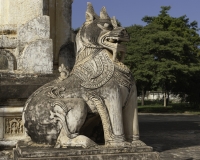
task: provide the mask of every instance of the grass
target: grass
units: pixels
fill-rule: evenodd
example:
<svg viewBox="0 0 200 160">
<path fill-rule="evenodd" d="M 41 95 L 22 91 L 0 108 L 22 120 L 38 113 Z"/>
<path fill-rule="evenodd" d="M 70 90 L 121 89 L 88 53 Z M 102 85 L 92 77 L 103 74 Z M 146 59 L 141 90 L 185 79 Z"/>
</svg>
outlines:
<svg viewBox="0 0 200 160">
<path fill-rule="evenodd" d="M 145 105 L 143 106 L 141 106 L 141 102 L 138 102 L 138 109 L 139 113 L 180 113 L 191 114 L 200 115 L 200 108 L 197 104 L 197 106 L 193 106 L 187 103 L 169 103 L 167 107 L 164 107 L 162 102 L 158 101 L 145 101 Z"/>
</svg>

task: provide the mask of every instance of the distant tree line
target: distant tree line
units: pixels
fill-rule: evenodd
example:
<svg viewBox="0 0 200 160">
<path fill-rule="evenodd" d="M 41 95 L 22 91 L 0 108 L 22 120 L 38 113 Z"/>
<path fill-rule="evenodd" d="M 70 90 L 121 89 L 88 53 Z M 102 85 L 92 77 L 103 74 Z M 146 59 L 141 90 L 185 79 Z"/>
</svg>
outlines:
<svg viewBox="0 0 200 160">
<path fill-rule="evenodd" d="M 177 18 L 169 15 L 168 12 L 171 7 L 169 6 L 162 6 L 159 15 L 154 17 L 146 16 L 142 19 L 146 24 L 145 26 L 137 25 L 133 25 L 126 28 L 130 36 L 130 42 L 127 43 L 127 53 L 126 57 L 125 62 L 130 68 L 132 72 L 137 83 L 138 92 L 142 95 L 143 99 L 143 106 L 144 104 L 144 96 L 147 90 L 161 90 L 164 94 L 164 106 L 167 106 L 167 98 L 170 92 L 177 93 L 181 94 L 184 98 L 187 94 L 187 101 L 194 105 L 199 106 L 200 102 L 200 37 L 198 33 L 198 26 L 196 21 L 190 22 L 186 15 Z"/>
</svg>

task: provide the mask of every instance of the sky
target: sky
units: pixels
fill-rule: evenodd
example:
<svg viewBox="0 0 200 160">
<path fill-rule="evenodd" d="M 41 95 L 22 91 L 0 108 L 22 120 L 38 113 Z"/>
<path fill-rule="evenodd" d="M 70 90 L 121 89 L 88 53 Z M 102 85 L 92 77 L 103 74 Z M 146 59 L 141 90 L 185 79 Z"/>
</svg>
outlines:
<svg viewBox="0 0 200 160">
<path fill-rule="evenodd" d="M 99 15 L 100 11 L 103 6 L 105 6 L 110 17 L 111 17 L 115 16 L 121 23 L 123 27 L 125 27 L 130 26 L 135 24 L 140 25 L 147 25 L 141 20 L 145 15 L 152 16 L 157 16 L 161 10 L 160 6 L 171 6 L 171 8 L 169 12 L 170 16 L 175 17 L 179 17 L 185 15 L 188 17 L 190 22 L 194 21 L 195 19 L 198 23 L 198 27 L 200 28 L 200 0 L 74 0 L 73 4 L 72 5 L 72 28 L 75 29 L 81 26 L 85 20 L 85 13 L 87 6 L 87 2 L 91 2 L 93 5 L 95 12 Z"/>
</svg>

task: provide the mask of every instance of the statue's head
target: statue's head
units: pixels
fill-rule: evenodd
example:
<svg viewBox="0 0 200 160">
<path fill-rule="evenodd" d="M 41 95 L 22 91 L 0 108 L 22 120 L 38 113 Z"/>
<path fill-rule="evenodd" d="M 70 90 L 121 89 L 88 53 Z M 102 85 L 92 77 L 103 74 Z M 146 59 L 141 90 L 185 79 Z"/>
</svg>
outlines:
<svg viewBox="0 0 200 160">
<path fill-rule="evenodd" d="M 107 12 L 105 7 L 103 7 L 100 13 L 100 16 L 97 15 L 94 10 L 92 4 L 88 2 L 87 6 L 86 17 L 86 21 L 81 28 L 78 34 L 76 39 L 77 41 L 77 52 L 84 46 L 88 47 L 97 48 L 105 48 L 113 52 L 113 54 L 119 52 L 125 52 L 126 48 L 122 45 L 120 43 L 125 41 L 129 41 L 129 36 L 126 31 L 125 28 L 118 26 L 117 22 L 115 18 L 116 17 L 110 18 Z"/>
</svg>

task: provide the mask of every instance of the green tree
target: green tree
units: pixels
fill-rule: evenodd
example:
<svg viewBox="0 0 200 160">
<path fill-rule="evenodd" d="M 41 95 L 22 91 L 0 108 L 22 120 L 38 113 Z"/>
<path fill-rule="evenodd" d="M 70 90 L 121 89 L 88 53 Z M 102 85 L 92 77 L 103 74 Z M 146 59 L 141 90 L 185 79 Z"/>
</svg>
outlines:
<svg viewBox="0 0 200 160">
<path fill-rule="evenodd" d="M 127 54 L 125 62 L 130 68 L 136 80 L 137 85 L 138 93 L 141 94 L 142 100 L 142 105 L 144 105 L 144 97 L 147 90 L 151 90 L 152 88 L 152 79 L 155 73 L 154 74 L 155 66 L 154 57 L 150 54 L 148 54 L 148 48 L 143 46 L 145 45 L 147 39 L 145 38 L 146 34 L 144 31 L 144 27 L 139 25 L 133 25 L 135 26 L 128 27 L 126 28 L 128 32 L 130 35 L 130 42 L 128 42 L 127 47 Z"/>
<path fill-rule="evenodd" d="M 182 92 L 187 94 L 191 94 L 190 89 L 191 82 L 195 75 L 200 71 L 199 53 L 200 38 L 198 32 L 197 34 L 198 29 L 196 20 L 190 23 L 189 24 L 189 20 L 186 16 L 182 16 L 177 18 L 171 17 L 168 13 L 171 7 L 169 6 L 162 6 L 159 16 L 153 17 L 149 16 L 145 16 L 142 20 L 148 24 L 144 27 L 135 25 L 127 28 L 127 29 L 131 36 L 131 41 L 127 44 L 128 48 L 128 54 L 126 62 L 130 67 L 135 77 L 137 82 L 141 83 L 139 85 L 139 89 L 144 89 L 144 86 L 149 89 L 161 88 L 164 94 L 164 106 L 168 105 L 167 104 L 167 94 L 169 99 L 169 91 L 178 92 Z M 140 57 L 140 62 L 136 60 Z M 141 73 L 141 77 L 137 75 Z M 131 63 L 135 63 L 134 65 Z"/>
</svg>

